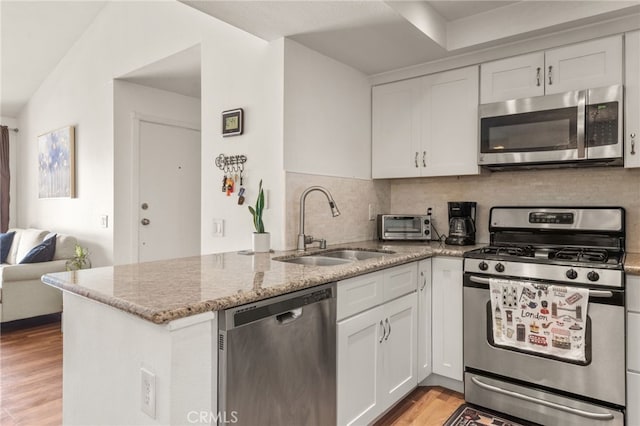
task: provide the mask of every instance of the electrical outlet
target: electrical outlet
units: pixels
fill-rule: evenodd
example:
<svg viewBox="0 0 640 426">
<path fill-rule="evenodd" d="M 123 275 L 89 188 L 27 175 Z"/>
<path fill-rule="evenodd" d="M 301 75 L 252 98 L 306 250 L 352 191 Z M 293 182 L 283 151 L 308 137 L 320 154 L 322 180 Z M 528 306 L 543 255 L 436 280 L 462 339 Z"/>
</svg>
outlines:
<svg viewBox="0 0 640 426">
<path fill-rule="evenodd" d="M 153 419 L 156 417 L 156 376 L 145 368 L 141 368 L 141 410 Z"/>
<path fill-rule="evenodd" d="M 108 228 L 108 215 L 101 215 L 100 219 L 101 223 L 101 227 L 104 228 Z"/>
<path fill-rule="evenodd" d="M 371 221 L 375 220 L 376 216 L 375 207 L 373 204 L 369 204 L 368 207 L 368 215 L 369 221 Z"/>
</svg>

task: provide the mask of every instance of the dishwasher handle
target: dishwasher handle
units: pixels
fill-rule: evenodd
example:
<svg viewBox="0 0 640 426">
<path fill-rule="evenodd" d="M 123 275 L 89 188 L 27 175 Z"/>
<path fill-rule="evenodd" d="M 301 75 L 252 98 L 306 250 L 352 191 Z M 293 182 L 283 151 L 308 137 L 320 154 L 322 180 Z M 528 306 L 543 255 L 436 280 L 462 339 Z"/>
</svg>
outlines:
<svg viewBox="0 0 640 426">
<path fill-rule="evenodd" d="M 280 314 L 276 316 L 276 321 L 277 321 L 279 325 L 284 325 L 292 322 L 296 320 L 301 317 L 303 313 L 303 309 L 302 308 L 298 308 L 293 310 Z"/>
</svg>

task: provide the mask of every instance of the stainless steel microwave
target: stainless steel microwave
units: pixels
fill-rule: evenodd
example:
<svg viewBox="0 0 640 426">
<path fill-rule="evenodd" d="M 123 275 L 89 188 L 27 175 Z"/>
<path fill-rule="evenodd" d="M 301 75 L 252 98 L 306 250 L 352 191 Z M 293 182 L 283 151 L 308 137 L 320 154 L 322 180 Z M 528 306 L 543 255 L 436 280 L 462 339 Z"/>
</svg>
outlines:
<svg viewBox="0 0 640 426">
<path fill-rule="evenodd" d="M 431 240 L 431 218 L 427 215 L 378 215 L 377 220 L 378 236 L 380 240 Z"/>
<path fill-rule="evenodd" d="M 480 136 L 478 164 L 490 168 L 508 168 L 520 166 L 597 165 L 623 165 L 623 86 L 617 85 L 601 88 L 567 92 L 563 93 L 480 105 Z"/>
</svg>

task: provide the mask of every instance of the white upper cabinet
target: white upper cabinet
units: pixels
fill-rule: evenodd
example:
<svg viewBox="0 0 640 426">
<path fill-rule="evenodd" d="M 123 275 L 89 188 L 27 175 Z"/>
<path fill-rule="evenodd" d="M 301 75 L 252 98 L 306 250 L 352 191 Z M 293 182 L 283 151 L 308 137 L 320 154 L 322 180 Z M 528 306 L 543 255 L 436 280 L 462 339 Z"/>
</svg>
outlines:
<svg viewBox="0 0 640 426">
<path fill-rule="evenodd" d="M 424 85 L 422 130 L 422 149 L 419 156 L 421 176 L 475 175 L 479 173 L 479 168 L 477 163 L 478 149 L 478 66 L 465 68 L 431 75 L 424 78 Z"/>
<path fill-rule="evenodd" d="M 622 36 L 613 36 L 534 53 L 491 62 L 482 65 L 481 76 L 481 103 L 497 102 L 512 99 L 558 93 L 574 90 L 607 86 L 622 83 Z"/>
<path fill-rule="evenodd" d="M 544 95 L 544 52 L 537 52 L 487 63 L 481 65 L 481 103 L 489 103 L 504 100 L 538 96 Z"/>
<path fill-rule="evenodd" d="M 420 146 L 421 130 L 422 79 L 417 78 L 373 87 L 372 100 L 372 178 L 409 177 L 419 176 L 420 172 L 417 156 L 412 157 L 411 153 L 417 153 Z"/>
<path fill-rule="evenodd" d="M 477 155 L 478 66 L 460 69 L 374 87 L 372 101 L 372 178 L 391 178 L 478 174 Z"/>
<path fill-rule="evenodd" d="M 625 35 L 625 139 L 625 167 L 629 168 L 634 167 L 640 167 L 640 31 L 633 31 Z"/>
</svg>

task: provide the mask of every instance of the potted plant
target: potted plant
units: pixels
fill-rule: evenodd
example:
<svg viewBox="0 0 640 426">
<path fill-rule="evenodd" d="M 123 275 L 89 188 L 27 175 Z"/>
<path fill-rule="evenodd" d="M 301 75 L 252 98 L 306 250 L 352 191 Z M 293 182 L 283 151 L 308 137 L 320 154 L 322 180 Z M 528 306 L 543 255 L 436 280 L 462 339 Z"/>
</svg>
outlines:
<svg viewBox="0 0 640 426">
<path fill-rule="evenodd" d="M 66 262 L 66 267 L 67 271 L 72 271 L 91 268 L 91 262 L 90 262 L 88 249 L 76 244 L 75 247 L 75 256 Z"/>
<path fill-rule="evenodd" d="M 270 251 L 270 234 L 265 231 L 263 219 L 264 201 L 264 192 L 262 186 L 262 180 L 260 180 L 258 194 L 255 205 L 255 208 L 249 205 L 248 208 L 253 217 L 253 221 L 255 229 L 253 236 L 253 249 L 255 253 L 268 252 Z"/>
</svg>

